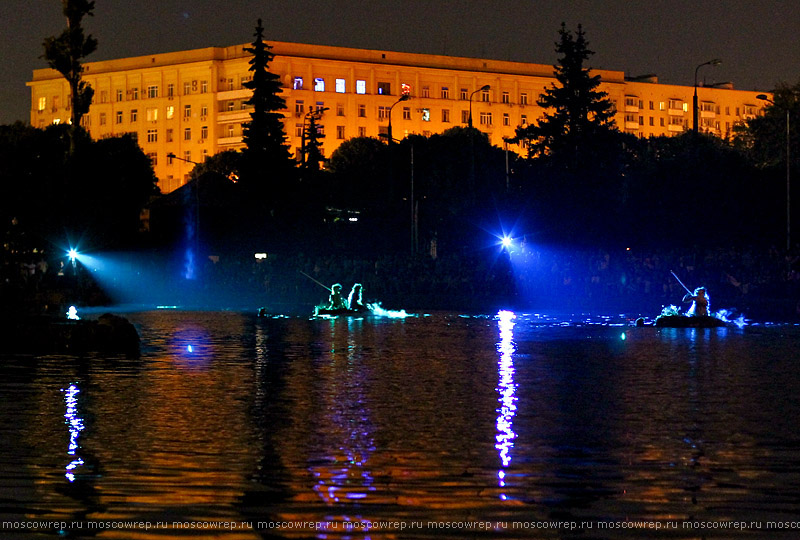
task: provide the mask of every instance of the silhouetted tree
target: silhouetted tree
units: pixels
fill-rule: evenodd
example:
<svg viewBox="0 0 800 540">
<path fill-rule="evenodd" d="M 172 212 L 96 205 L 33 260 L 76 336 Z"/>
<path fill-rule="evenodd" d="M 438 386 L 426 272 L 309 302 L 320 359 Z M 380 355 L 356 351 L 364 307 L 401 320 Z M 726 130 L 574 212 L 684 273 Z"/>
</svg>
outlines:
<svg viewBox="0 0 800 540">
<path fill-rule="evenodd" d="M 538 99 L 537 104 L 546 110 L 542 119 L 532 124 L 517 129 L 517 138 L 528 143 L 532 155 L 550 157 L 574 166 L 598 141 L 598 137 L 603 137 L 615 130 L 613 119 L 614 107 L 605 92 L 599 90 L 600 75 L 590 75 L 590 68 L 583 65 L 594 52 L 589 50 L 584 31 L 580 25 L 575 35 L 562 24 L 559 34 L 560 39 L 556 44 L 556 52 L 561 55 L 554 67 L 557 84 L 551 84 Z"/>
<path fill-rule="evenodd" d="M 88 112 L 94 92 L 90 85 L 82 80 L 83 65 L 82 60 L 97 49 L 97 40 L 90 35 L 85 35 L 81 22 L 84 17 L 93 15 L 95 1 L 85 0 L 62 0 L 63 12 L 67 20 L 67 28 L 58 36 L 46 37 L 43 44 L 45 52 L 42 57 L 46 60 L 49 66 L 63 75 L 70 85 L 71 99 L 71 122 L 73 138 L 80 125 L 81 118 Z M 71 145 L 71 152 L 75 152 L 75 141 Z"/>
<path fill-rule="evenodd" d="M 253 55 L 249 62 L 252 79 L 244 83 L 245 87 L 253 91 L 252 97 L 245 103 L 252 106 L 251 120 L 244 125 L 243 140 L 246 146 L 243 152 L 244 162 L 242 180 L 245 185 L 267 194 L 274 200 L 286 188 L 280 184 L 286 181 L 287 172 L 293 167 L 282 120 L 283 116 L 279 111 L 286 108 L 285 100 L 279 95 L 282 91 L 279 76 L 269 71 L 269 64 L 274 58 L 271 47 L 264 42 L 262 22 L 259 18 L 252 46 L 244 49 Z"/>
<path fill-rule="evenodd" d="M 309 119 L 305 127 L 304 140 L 304 147 L 303 166 L 306 172 L 314 173 L 319 171 L 326 161 L 322 149 L 322 141 L 325 137 L 318 122 L 320 112 L 308 115 Z"/>
</svg>

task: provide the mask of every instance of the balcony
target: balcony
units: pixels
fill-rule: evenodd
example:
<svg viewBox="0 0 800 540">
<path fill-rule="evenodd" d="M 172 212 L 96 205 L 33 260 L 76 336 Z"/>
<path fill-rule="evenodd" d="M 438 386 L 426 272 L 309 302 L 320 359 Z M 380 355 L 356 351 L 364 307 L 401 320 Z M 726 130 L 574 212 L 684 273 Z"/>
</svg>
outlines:
<svg viewBox="0 0 800 540">
<path fill-rule="evenodd" d="M 252 97 L 252 90 L 244 88 L 237 90 L 230 90 L 217 92 L 217 101 L 232 100 L 248 98 Z"/>
</svg>

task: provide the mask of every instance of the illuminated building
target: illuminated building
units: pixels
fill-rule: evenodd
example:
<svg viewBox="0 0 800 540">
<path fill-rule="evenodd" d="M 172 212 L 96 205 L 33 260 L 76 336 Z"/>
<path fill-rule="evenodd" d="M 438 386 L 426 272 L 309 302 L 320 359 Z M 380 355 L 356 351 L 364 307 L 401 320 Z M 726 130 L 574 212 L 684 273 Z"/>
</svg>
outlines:
<svg viewBox="0 0 800 540">
<path fill-rule="evenodd" d="M 395 139 L 411 134 L 430 135 L 455 126 L 467 126 L 471 104 L 474 126 L 489 135 L 492 144 L 503 146 L 503 139 L 514 135 L 515 127 L 537 121 L 543 111 L 535 102 L 546 87 L 556 82 L 551 65 L 275 42 L 269 42 L 276 56 L 269 69 L 281 77 L 286 104 L 285 123 L 288 141 L 295 155 L 299 157 L 305 116 L 309 111 L 328 107 L 320 116 L 323 151 L 327 157 L 345 140 L 361 136 L 375 137 L 387 133 L 390 110 Z M 244 44 L 87 63 L 83 77 L 95 90 L 92 106 L 82 122 L 94 138 L 132 132 L 153 163 L 162 192 L 171 192 L 185 183 L 192 164 L 223 150 L 242 148 L 242 124 L 248 122 L 250 111 L 245 104 L 251 92 L 241 85 L 251 77 Z M 655 76 L 627 79 L 621 71 L 595 70 L 601 77 L 601 88 L 617 107 L 616 124 L 622 130 L 642 137 L 675 134 L 692 128 L 692 86 L 660 85 Z M 699 88 L 700 130 L 727 138 L 736 123 L 757 114 L 763 102 L 756 99 L 757 91 L 740 91 L 728 86 Z M 69 84 L 51 68 L 33 70 L 31 124 L 37 127 L 68 120 Z M 411 98 L 398 104 L 404 92 Z M 169 159 L 170 152 L 181 159 Z"/>
</svg>

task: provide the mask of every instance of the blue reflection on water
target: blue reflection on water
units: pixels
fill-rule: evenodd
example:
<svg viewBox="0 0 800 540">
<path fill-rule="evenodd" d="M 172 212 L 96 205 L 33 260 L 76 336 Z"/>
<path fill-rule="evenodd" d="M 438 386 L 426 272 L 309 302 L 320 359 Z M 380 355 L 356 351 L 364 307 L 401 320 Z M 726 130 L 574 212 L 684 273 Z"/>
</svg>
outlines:
<svg viewBox="0 0 800 540">
<path fill-rule="evenodd" d="M 68 455 L 72 456 L 72 460 L 65 468 L 65 477 L 72 483 L 75 479 L 75 470 L 84 463 L 83 459 L 77 455 L 77 449 L 79 448 L 78 439 L 80 433 L 84 428 L 83 419 L 78 416 L 77 395 L 80 391 L 73 382 L 66 390 L 62 389 L 65 393 L 66 411 L 64 416 L 69 429 L 70 436 L 68 448 Z"/>
<path fill-rule="evenodd" d="M 497 350 L 499 354 L 498 367 L 498 384 L 496 388 L 499 395 L 500 406 L 497 410 L 496 430 L 497 430 L 495 447 L 498 451 L 502 467 L 498 471 L 498 483 L 500 487 L 505 487 L 506 469 L 510 465 L 512 458 L 511 453 L 516 435 L 513 429 L 513 421 L 517 408 L 516 386 L 514 379 L 513 353 L 515 352 L 515 345 L 513 339 L 513 333 L 515 314 L 509 311 L 500 311 L 497 315 L 499 334 L 499 341 L 497 345 Z M 504 500 L 508 497 L 501 493 L 500 498 Z"/>
</svg>

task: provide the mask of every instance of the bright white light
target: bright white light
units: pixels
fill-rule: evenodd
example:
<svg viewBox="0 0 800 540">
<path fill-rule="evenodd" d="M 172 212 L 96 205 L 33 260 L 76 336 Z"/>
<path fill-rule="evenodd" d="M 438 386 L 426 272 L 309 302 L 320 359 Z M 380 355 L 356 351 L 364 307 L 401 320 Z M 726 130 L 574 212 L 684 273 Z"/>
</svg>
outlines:
<svg viewBox="0 0 800 540">
<path fill-rule="evenodd" d="M 502 239 L 502 246 L 506 248 L 510 247 L 512 244 L 512 240 L 510 237 L 506 236 L 505 235 Z"/>
<path fill-rule="evenodd" d="M 357 222 L 358 220 L 358 218 L 356 217 L 350 217 L 349 220 L 351 222 Z"/>
<path fill-rule="evenodd" d="M 75 306 L 74 305 L 69 307 L 67 313 L 66 312 L 67 318 L 67 319 L 72 320 L 80 320 L 80 318 L 77 314 L 77 310 Z"/>
<path fill-rule="evenodd" d="M 70 260 L 74 262 L 78 255 L 78 252 L 73 248 L 71 248 L 68 252 L 67 254 Z"/>
<path fill-rule="evenodd" d="M 259 259 L 260 260 L 268 258 L 266 253 L 255 253 L 255 259 Z"/>
</svg>

